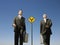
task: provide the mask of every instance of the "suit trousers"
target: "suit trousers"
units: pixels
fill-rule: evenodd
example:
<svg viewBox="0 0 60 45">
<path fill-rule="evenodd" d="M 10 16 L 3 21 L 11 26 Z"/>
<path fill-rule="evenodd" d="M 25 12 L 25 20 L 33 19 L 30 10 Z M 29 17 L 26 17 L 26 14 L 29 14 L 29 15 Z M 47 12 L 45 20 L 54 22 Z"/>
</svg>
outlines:
<svg viewBox="0 0 60 45">
<path fill-rule="evenodd" d="M 50 45 L 50 35 L 44 35 L 43 38 L 44 45 Z"/>
<path fill-rule="evenodd" d="M 23 32 L 21 35 L 19 32 L 15 32 L 14 43 L 14 45 L 18 45 L 18 41 L 20 37 L 20 45 L 23 45 Z"/>
</svg>

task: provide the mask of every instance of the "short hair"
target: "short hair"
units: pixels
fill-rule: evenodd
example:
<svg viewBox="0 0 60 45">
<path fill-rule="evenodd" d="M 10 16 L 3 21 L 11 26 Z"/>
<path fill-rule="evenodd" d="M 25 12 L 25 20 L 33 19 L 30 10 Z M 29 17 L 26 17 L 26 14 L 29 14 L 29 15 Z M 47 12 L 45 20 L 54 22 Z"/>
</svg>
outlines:
<svg viewBox="0 0 60 45">
<path fill-rule="evenodd" d="M 22 11 L 23 13 L 23 10 L 21 9 L 17 12 Z"/>
<path fill-rule="evenodd" d="M 45 13 L 44 12 L 43 17 L 46 16 L 47 18 L 47 14 Z"/>
</svg>

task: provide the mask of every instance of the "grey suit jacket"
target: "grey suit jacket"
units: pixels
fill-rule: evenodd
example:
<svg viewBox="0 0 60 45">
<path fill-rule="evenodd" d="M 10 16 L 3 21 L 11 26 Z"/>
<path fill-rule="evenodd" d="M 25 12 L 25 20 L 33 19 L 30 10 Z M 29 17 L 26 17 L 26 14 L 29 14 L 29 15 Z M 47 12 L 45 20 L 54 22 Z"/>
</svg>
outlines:
<svg viewBox="0 0 60 45">
<path fill-rule="evenodd" d="M 52 21 L 49 19 L 47 19 L 45 24 L 44 20 L 43 19 L 40 23 L 40 33 L 43 35 L 50 34 L 48 35 L 52 34 L 51 28 L 52 24 Z M 48 25 L 48 28 L 46 28 L 46 25 Z"/>
<path fill-rule="evenodd" d="M 17 15 L 14 20 L 14 24 L 16 24 L 16 27 L 14 28 L 14 32 L 17 32 L 21 30 L 22 29 L 24 31 L 26 31 L 25 19 L 26 18 L 22 17 L 21 18 L 20 20 Z"/>
</svg>

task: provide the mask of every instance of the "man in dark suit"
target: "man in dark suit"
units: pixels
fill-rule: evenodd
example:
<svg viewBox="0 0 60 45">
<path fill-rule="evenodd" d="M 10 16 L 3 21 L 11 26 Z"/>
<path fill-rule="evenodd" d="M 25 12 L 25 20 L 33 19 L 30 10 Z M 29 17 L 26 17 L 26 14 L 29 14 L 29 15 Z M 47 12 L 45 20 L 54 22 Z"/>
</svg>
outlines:
<svg viewBox="0 0 60 45">
<path fill-rule="evenodd" d="M 14 44 L 17 45 L 18 45 L 18 40 L 20 36 L 20 45 L 23 45 L 23 32 L 26 32 L 25 20 L 26 19 L 22 16 L 23 12 L 24 11 L 20 10 L 19 9 L 18 16 L 17 15 L 14 19 L 13 28 L 14 26 L 14 31 L 15 35 L 13 36 L 15 36 L 14 40 L 15 40 Z"/>
<path fill-rule="evenodd" d="M 47 19 L 47 15 L 45 14 L 43 14 L 43 19 L 40 23 L 40 33 L 43 37 L 43 41 L 44 45 L 50 45 L 50 36 L 52 33 L 51 29 L 52 23 L 50 19 Z"/>
</svg>

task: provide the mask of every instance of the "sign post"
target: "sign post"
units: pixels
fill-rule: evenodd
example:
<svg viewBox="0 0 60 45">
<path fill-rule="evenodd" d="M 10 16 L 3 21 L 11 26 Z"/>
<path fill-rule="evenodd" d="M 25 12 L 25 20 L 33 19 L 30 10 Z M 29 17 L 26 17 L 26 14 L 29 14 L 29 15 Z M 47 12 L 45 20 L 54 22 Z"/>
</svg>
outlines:
<svg viewBox="0 0 60 45">
<path fill-rule="evenodd" d="M 28 20 L 31 24 L 31 45 L 33 45 L 33 23 L 35 20 L 36 19 L 32 16 L 28 18 Z"/>
</svg>

